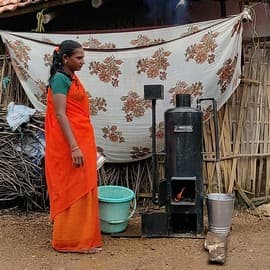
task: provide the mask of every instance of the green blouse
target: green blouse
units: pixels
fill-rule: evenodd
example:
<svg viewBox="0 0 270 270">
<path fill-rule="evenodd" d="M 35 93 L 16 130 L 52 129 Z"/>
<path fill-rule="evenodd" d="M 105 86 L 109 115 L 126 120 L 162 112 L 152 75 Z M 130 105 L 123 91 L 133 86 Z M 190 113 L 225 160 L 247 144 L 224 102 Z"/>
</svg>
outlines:
<svg viewBox="0 0 270 270">
<path fill-rule="evenodd" d="M 67 95 L 67 93 L 71 85 L 71 80 L 68 76 L 61 72 L 56 72 L 52 79 L 50 83 L 50 87 L 52 90 L 53 94 L 62 94 Z"/>
</svg>

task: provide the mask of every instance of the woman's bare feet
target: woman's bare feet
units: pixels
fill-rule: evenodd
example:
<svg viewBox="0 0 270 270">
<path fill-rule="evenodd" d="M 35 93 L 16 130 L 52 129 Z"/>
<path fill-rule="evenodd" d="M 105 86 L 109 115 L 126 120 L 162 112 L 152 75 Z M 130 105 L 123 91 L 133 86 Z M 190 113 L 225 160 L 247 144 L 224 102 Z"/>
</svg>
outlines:
<svg viewBox="0 0 270 270">
<path fill-rule="evenodd" d="M 102 247 L 94 247 L 90 249 L 73 250 L 55 250 L 62 253 L 73 253 L 88 254 L 94 254 L 99 252 L 102 251 Z"/>
</svg>

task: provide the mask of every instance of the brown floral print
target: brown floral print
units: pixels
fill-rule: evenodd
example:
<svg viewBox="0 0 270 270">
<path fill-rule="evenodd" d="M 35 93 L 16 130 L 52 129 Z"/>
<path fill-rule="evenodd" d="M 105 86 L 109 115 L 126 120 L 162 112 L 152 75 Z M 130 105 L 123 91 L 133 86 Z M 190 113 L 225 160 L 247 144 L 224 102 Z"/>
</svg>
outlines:
<svg viewBox="0 0 270 270">
<path fill-rule="evenodd" d="M 225 61 L 222 68 L 220 68 L 216 74 L 219 76 L 219 80 L 217 84 L 221 86 L 221 88 L 220 89 L 223 94 L 226 90 L 228 85 L 231 81 L 234 74 L 235 69 L 237 62 L 237 60 L 238 56 L 235 56 L 234 59 L 230 58 Z"/>
<path fill-rule="evenodd" d="M 104 61 L 100 62 L 94 61 L 89 64 L 90 75 L 94 74 L 99 76 L 100 81 L 107 83 L 111 82 L 111 83 L 113 87 L 117 87 L 119 86 L 119 82 L 118 78 L 122 73 L 120 69 L 120 67 L 123 62 L 123 61 L 119 59 L 115 59 L 116 58 L 114 56 L 106 57 Z"/>
<path fill-rule="evenodd" d="M 207 60 L 209 64 L 214 62 L 215 60 L 215 51 L 218 46 L 216 42 L 216 38 L 219 34 L 218 32 L 214 32 L 210 31 L 202 37 L 200 43 L 196 44 L 196 43 L 189 46 L 186 50 L 185 57 L 186 57 L 186 61 L 188 61 L 192 59 L 198 64 L 203 64 Z"/>
<path fill-rule="evenodd" d="M 137 69 L 139 74 L 143 72 L 146 73 L 147 77 L 152 79 L 158 77 L 162 80 L 166 80 L 167 75 L 166 71 L 169 65 L 170 65 L 168 61 L 168 57 L 171 53 L 170 51 L 166 51 L 162 48 L 161 48 L 155 52 L 151 57 L 149 60 L 149 58 L 145 58 L 141 59 L 137 62 Z"/>
<path fill-rule="evenodd" d="M 126 114 L 126 116 L 125 117 L 127 122 L 132 122 L 134 117 L 138 118 L 143 116 L 146 110 L 146 109 L 151 108 L 151 101 L 149 100 L 144 100 L 144 98 L 140 97 L 138 93 L 133 91 L 129 91 L 127 96 L 123 96 L 122 95 L 121 100 L 123 103 L 122 109 Z"/>
<path fill-rule="evenodd" d="M 197 32 L 200 30 L 198 26 L 189 26 L 187 32 L 185 32 L 180 36 L 183 37 L 184 37 Z"/>
<path fill-rule="evenodd" d="M 53 61 L 53 57 L 52 54 L 47 53 L 43 56 L 43 60 L 44 62 L 46 67 L 51 66 Z"/>
<path fill-rule="evenodd" d="M 108 126 L 103 128 L 102 131 L 104 133 L 103 137 L 106 139 L 108 139 L 112 142 L 118 142 L 120 143 L 125 142 L 125 138 L 122 136 L 122 132 L 121 131 L 117 131 L 118 127 L 116 125 L 112 125 L 111 128 L 108 124 Z"/>
<path fill-rule="evenodd" d="M 212 115 L 213 113 L 213 109 L 212 105 L 209 105 L 207 108 L 203 109 L 203 120 L 204 122 L 208 120 Z"/>
<path fill-rule="evenodd" d="M 91 116 L 92 115 L 97 115 L 99 111 L 101 111 L 106 112 L 107 110 L 107 103 L 105 98 L 103 97 L 97 97 L 95 98 L 89 97 L 90 109 Z"/>
<path fill-rule="evenodd" d="M 163 121 L 159 123 L 156 128 L 156 138 L 159 139 L 163 139 L 165 134 L 164 131 L 165 133 L 164 128 L 164 121 Z M 149 129 L 150 135 L 150 139 L 152 136 L 152 127 L 150 127 Z"/>
<path fill-rule="evenodd" d="M 137 159 L 147 156 L 149 153 L 150 155 L 150 148 L 139 146 L 134 146 L 130 152 L 130 157 L 133 159 Z"/>
<path fill-rule="evenodd" d="M 39 78 L 38 80 L 34 82 L 37 84 L 39 89 L 40 89 L 40 93 L 36 93 L 35 95 L 39 101 L 45 105 L 46 105 L 47 101 L 47 87 L 46 83 L 42 81 Z"/>
<path fill-rule="evenodd" d="M 203 87 L 202 82 L 196 82 L 190 85 L 187 82 L 183 81 L 177 81 L 176 86 L 172 88 L 168 91 L 171 95 L 171 98 L 170 103 L 174 105 L 175 105 L 175 96 L 178 94 L 189 94 L 193 97 L 197 97 L 202 95 L 202 94 Z"/>
<path fill-rule="evenodd" d="M 19 79 L 23 81 L 28 81 L 26 80 L 30 77 L 26 69 L 20 65 L 20 64 L 16 59 L 12 59 L 11 61 L 14 69 Z"/>
<path fill-rule="evenodd" d="M 82 45 L 84 48 L 97 49 L 112 49 L 116 48 L 116 45 L 113 43 L 106 43 L 102 44 L 99 40 L 92 37 L 89 37 L 88 41 L 82 43 Z"/>
<path fill-rule="evenodd" d="M 7 43 L 9 47 L 13 50 L 15 55 L 19 62 L 23 64 L 23 68 L 28 69 L 28 61 L 32 59 L 29 56 L 28 52 L 31 51 L 30 47 L 25 45 L 22 41 L 17 40 L 13 42 L 9 41 L 6 40 Z"/>
<path fill-rule="evenodd" d="M 165 42 L 165 40 L 161 38 L 156 39 L 152 40 L 145 35 L 139 35 L 136 40 L 131 40 L 130 43 L 131 44 L 137 47 L 149 46 L 157 44 L 161 44 L 161 43 Z"/>
<path fill-rule="evenodd" d="M 238 36 L 240 33 L 240 31 L 242 27 L 242 21 L 240 20 L 238 20 L 233 27 L 231 37 L 233 37 L 236 32 Z"/>
</svg>

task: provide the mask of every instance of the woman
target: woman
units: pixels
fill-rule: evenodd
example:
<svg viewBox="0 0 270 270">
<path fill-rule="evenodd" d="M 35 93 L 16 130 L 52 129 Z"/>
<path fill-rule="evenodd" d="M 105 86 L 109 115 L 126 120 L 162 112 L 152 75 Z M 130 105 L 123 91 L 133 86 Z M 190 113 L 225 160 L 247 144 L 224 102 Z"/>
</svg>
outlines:
<svg viewBox="0 0 270 270">
<path fill-rule="evenodd" d="M 47 108 L 45 122 L 46 145 L 45 160 L 46 178 L 50 201 L 50 217 L 53 222 L 53 228 L 52 245 L 55 250 L 62 252 L 95 253 L 101 250 L 102 245 L 99 220 L 97 189 L 97 182 L 96 147 L 93 127 L 90 121 L 88 97 L 83 86 L 74 72 L 81 69 L 84 63 L 84 52 L 82 46 L 76 42 L 71 40 L 67 40 L 62 42 L 60 46 L 56 48 L 53 54 L 53 63 L 50 70 L 50 74 L 47 101 Z"/>
</svg>

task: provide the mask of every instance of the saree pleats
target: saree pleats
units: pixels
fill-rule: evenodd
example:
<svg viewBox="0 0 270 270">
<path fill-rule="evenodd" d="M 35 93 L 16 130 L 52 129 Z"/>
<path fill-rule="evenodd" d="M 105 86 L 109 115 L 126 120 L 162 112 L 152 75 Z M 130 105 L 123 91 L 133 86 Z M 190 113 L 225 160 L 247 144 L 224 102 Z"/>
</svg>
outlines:
<svg viewBox="0 0 270 270">
<path fill-rule="evenodd" d="M 99 247 L 102 245 L 101 238 L 98 210 L 97 189 L 95 188 L 85 196 L 75 203 L 72 206 L 56 216 L 54 220 L 53 231 L 53 237 L 52 244 L 53 248 L 59 251 L 79 251 L 77 252 L 88 250 L 92 248 Z"/>
</svg>

